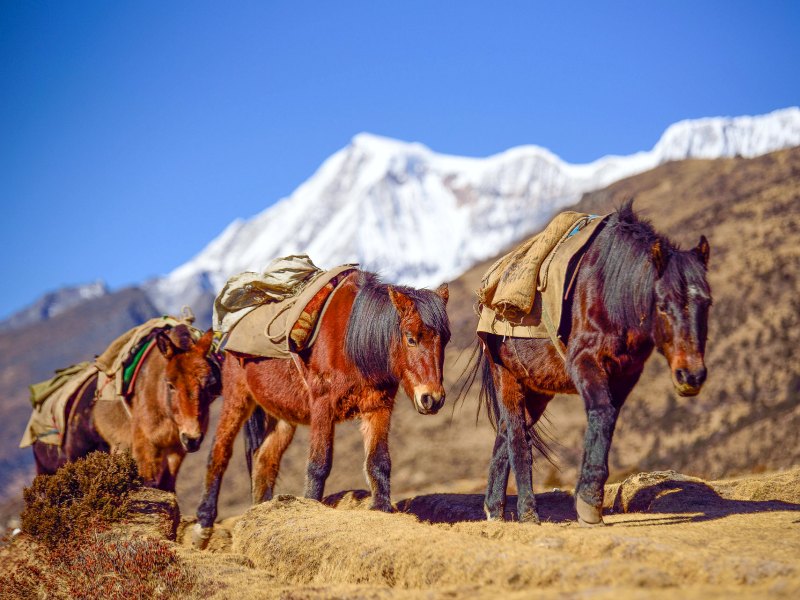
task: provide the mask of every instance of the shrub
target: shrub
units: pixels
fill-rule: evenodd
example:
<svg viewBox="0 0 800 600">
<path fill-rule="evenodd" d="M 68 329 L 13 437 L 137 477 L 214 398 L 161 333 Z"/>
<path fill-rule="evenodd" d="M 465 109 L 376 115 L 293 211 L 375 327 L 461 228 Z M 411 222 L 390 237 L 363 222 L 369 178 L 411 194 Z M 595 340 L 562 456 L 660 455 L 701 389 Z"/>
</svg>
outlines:
<svg viewBox="0 0 800 600">
<path fill-rule="evenodd" d="M 39 546 L 28 536 L 15 540 L 12 546 L 0 553 L 3 560 L 0 568 L 3 584 L 0 588 L 0 598 L 39 598 L 101 600 L 115 600 L 149 598 L 188 598 L 195 585 L 195 575 L 183 564 L 168 543 L 150 538 L 120 539 L 96 533 L 83 533 L 79 538 L 61 543 L 53 547 Z"/>
<path fill-rule="evenodd" d="M 134 598 L 186 598 L 194 588 L 196 577 L 182 562 L 169 543 L 146 537 L 127 537 L 117 531 L 108 531 L 112 523 L 124 519 L 129 513 L 129 494 L 141 486 L 136 465 L 130 455 L 97 452 L 63 467 L 52 476 L 38 475 L 30 487 L 24 490 L 25 507 L 21 517 L 23 533 L 0 549 L 0 598 L 75 598 L 112 600 Z"/>
<path fill-rule="evenodd" d="M 111 454 L 95 452 L 82 459 L 65 465 L 52 475 L 37 475 L 30 487 L 24 489 L 25 507 L 21 515 L 21 528 L 40 542 L 51 547 L 77 533 L 91 529 L 97 530 L 125 517 L 128 511 L 128 496 L 131 491 L 141 486 L 136 464 L 129 454 Z"/>
</svg>

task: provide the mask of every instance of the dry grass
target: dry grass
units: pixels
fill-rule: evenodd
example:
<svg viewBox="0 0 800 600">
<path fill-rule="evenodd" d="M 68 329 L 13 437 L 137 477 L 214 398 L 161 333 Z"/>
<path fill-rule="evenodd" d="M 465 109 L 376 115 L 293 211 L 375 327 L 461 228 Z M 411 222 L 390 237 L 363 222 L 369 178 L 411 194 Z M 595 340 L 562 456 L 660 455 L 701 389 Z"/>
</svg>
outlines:
<svg viewBox="0 0 800 600">
<path fill-rule="evenodd" d="M 231 525 L 232 554 L 185 552 L 187 562 L 197 563 L 218 587 L 217 597 L 224 598 L 234 590 L 240 598 L 313 598 L 514 597 L 580 595 L 621 598 L 680 597 L 795 597 L 800 590 L 800 538 L 795 533 L 800 513 L 800 468 L 787 473 L 712 484 L 671 473 L 637 475 L 607 490 L 606 528 L 582 529 L 573 522 L 572 497 L 565 492 L 539 495 L 540 512 L 551 520 L 538 527 L 514 522 L 459 521 L 481 518 L 479 494 L 439 494 L 415 497 L 397 504 L 411 514 L 384 514 L 365 510 L 361 493 L 350 493 L 330 499 L 342 508 L 335 509 L 304 499 L 284 496 L 253 508 Z M 645 511 L 631 514 L 609 511 L 617 496 L 639 500 L 627 504 Z"/>
</svg>

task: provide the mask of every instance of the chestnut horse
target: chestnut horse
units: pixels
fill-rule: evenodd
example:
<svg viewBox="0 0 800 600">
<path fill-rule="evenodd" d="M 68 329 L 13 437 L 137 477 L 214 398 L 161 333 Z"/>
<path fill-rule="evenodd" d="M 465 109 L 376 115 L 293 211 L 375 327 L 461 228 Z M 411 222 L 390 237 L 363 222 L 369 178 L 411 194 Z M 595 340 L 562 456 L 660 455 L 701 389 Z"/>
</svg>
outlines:
<svg viewBox="0 0 800 600">
<path fill-rule="evenodd" d="M 234 438 L 257 404 L 278 421 L 253 457 L 252 488 L 254 504 L 271 498 L 282 455 L 290 443 L 298 424 L 310 425 L 310 445 L 304 496 L 321 501 L 325 482 L 331 470 L 335 423 L 361 417 L 366 457 L 365 470 L 372 493 L 372 509 L 391 511 L 388 435 L 395 396 L 401 385 L 420 414 L 435 414 L 446 401 L 442 383 L 444 350 L 450 336 L 446 307 L 448 292 L 446 284 L 434 291 L 382 284 L 374 274 L 358 271 L 347 276 L 331 296 L 314 344 L 292 359 L 247 357 L 226 351 L 223 367 L 223 407 L 208 465 L 204 495 L 199 506 L 195 544 L 205 546 L 217 515 L 217 503 L 222 477 L 230 459 Z"/>
<path fill-rule="evenodd" d="M 575 496 L 577 516 L 581 525 L 602 525 L 603 488 L 608 476 L 608 455 L 618 414 L 654 348 L 664 355 L 670 367 L 674 386 L 680 396 L 696 396 L 707 377 L 704 358 L 711 293 L 706 274 L 710 248 L 704 235 L 695 248 L 684 252 L 633 213 L 631 200 L 608 218 L 585 252 L 564 309 L 561 333 L 566 345 L 566 359 L 562 359 L 550 340 L 515 338 L 482 333 L 482 350 L 470 373 L 472 379 L 481 372 L 481 399 L 497 432 L 490 466 L 485 503 L 486 518 L 503 520 L 509 471 L 513 470 L 518 490 L 517 513 L 521 521 L 539 522 L 532 486 L 532 446 L 547 456 L 547 446 L 535 426 L 554 394 L 581 394 L 588 417 L 583 456 Z"/>
<path fill-rule="evenodd" d="M 209 404 L 220 393 L 219 370 L 210 351 L 214 333 L 209 330 L 196 342 L 186 324 L 159 330 L 155 336 L 156 351 L 149 351 L 142 360 L 128 408 L 119 401 L 97 400 L 97 375 L 93 376 L 77 394 L 61 447 L 34 441 L 33 448 L 38 473 L 51 474 L 66 462 L 73 461 L 93 451 L 131 451 L 146 485 L 174 492 L 177 474 L 185 455 L 198 449 L 208 426 Z"/>
</svg>

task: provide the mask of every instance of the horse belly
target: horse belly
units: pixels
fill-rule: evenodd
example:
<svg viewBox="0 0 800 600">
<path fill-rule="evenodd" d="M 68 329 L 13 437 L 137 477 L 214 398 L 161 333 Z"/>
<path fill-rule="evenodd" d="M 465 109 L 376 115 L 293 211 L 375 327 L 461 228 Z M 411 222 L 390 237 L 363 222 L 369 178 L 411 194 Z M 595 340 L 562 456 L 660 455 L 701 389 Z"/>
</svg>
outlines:
<svg viewBox="0 0 800 600">
<path fill-rule="evenodd" d="M 517 380 L 524 383 L 525 387 L 534 392 L 542 394 L 577 394 L 574 383 L 567 373 L 565 363 L 549 340 L 539 339 L 511 338 L 500 344 L 499 352 L 502 362 L 511 372 Z"/>
<path fill-rule="evenodd" d="M 247 385 L 255 401 L 268 413 L 278 418 L 294 424 L 308 425 L 310 421 L 310 392 L 299 376 L 294 365 L 289 360 L 279 359 L 267 359 L 247 364 L 246 368 L 247 376 Z"/>
<path fill-rule="evenodd" d="M 132 448 L 132 431 L 130 419 L 124 407 L 117 401 L 98 400 L 95 404 L 92 413 L 94 424 L 97 431 L 113 450 L 128 449 Z"/>
</svg>

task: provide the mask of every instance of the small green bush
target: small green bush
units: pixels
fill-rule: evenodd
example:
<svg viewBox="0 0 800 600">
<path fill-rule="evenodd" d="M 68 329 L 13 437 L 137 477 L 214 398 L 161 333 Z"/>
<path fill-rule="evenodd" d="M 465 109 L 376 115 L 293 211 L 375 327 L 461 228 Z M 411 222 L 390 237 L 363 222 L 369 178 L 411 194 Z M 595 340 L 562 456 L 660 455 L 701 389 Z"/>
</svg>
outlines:
<svg viewBox="0 0 800 600">
<path fill-rule="evenodd" d="M 24 489 L 25 507 L 21 515 L 21 529 L 40 542 L 51 547 L 89 529 L 98 530 L 111 523 L 123 519 L 128 513 L 128 494 L 142 485 L 136 464 L 129 454 L 112 454 L 94 452 L 79 460 L 65 465 L 52 475 L 37 475 L 30 487 Z"/>
</svg>

